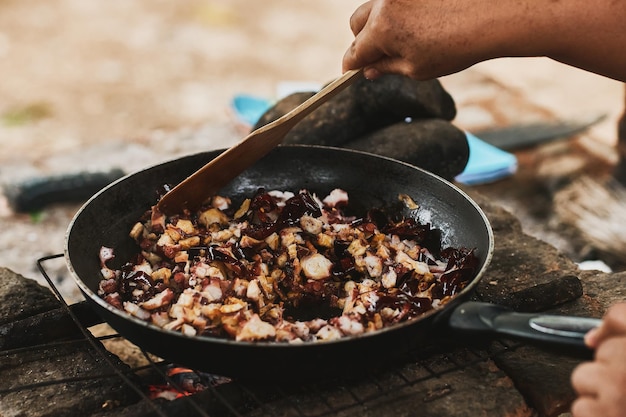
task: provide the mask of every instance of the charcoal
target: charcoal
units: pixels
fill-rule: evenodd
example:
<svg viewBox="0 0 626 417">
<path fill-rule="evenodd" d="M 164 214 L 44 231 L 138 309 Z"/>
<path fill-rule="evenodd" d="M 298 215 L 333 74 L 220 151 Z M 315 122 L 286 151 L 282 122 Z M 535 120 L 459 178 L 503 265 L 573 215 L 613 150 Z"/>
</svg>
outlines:
<svg viewBox="0 0 626 417">
<path fill-rule="evenodd" d="M 438 80 L 419 81 L 403 76 L 389 74 L 372 81 L 360 79 L 306 117 L 286 135 L 283 144 L 309 144 L 333 146 L 339 146 L 371 132 L 406 119 L 437 118 L 452 120 L 456 114 L 455 102 Z M 256 129 L 282 116 L 311 96 L 312 92 L 291 94 L 280 101 L 263 115 L 254 127 Z"/>
<path fill-rule="evenodd" d="M 386 127 L 361 137 L 344 145 L 347 148 L 369 152 L 403 161 L 414 165 L 432 172 L 446 179 L 451 180 L 463 171 L 469 158 L 469 148 L 465 134 L 450 122 L 440 119 L 421 119 L 408 122 L 400 122 Z"/>
</svg>

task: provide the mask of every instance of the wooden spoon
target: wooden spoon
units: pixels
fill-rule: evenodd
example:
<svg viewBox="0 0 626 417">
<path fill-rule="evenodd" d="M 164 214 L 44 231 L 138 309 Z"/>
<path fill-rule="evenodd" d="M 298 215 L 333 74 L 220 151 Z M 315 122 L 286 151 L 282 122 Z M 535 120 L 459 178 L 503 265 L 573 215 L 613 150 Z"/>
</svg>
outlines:
<svg viewBox="0 0 626 417">
<path fill-rule="evenodd" d="M 214 195 L 221 188 L 281 143 L 286 134 L 301 120 L 321 105 L 351 84 L 362 75 L 362 70 L 350 70 L 337 79 L 330 83 L 303 103 L 276 120 L 255 130 L 238 143 L 219 155 L 183 181 L 163 196 L 156 205 L 156 209 L 162 213 L 169 215 L 182 213 L 184 209 L 197 210 L 206 199 Z"/>
</svg>

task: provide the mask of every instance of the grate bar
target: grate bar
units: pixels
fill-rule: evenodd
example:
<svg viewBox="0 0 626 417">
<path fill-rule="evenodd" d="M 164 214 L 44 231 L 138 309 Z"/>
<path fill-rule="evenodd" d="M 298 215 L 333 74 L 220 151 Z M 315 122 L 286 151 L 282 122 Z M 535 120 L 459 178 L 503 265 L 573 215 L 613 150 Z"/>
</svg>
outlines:
<svg viewBox="0 0 626 417">
<path fill-rule="evenodd" d="M 255 393 L 251 390 L 244 384 L 239 384 L 242 391 L 246 393 L 246 395 L 252 399 L 257 406 L 265 410 L 269 408 L 267 404 L 262 402 Z M 279 416 L 272 410 L 268 410 L 270 411 L 272 416 L 277 417 Z"/>
<path fill-rule="evenodd" d="M 142 354 L 148 359 L 149 365 L 156 372 L 172 387 L 181 394 L 185 394 L 186 390 L 182 387 L 162 370 L 154 361 L 147 352 L 141 349 Z M 200 416 L 205 417 L 210 417 L 201 406 L 193 399 L 193 395 L 185 395 L 182 399 L 189 402 L 189 403 Z M 223 403 L 234 416 L 240 417 L 240 415 L 229 402 L 224 399 L 219 393 L 215 392 L 216 397 Z M 210 389 L 210 385 L 207 389 Z"/>
<path fill-rule="evenodd" d="M 206 383 L 206 397 L 200 393 L 190 394 L 170 375 L 165 371 L 165 367 L 173 364 L 155 361 L 148 353 L 140 349 L 148 364 L 124 371 L 112 360 L 111 354 L 100 341 L 117 338 L 125 339 L 118 334 L 95 337 L 66 302 L 48 275 L 43 262 L 64 256 L 60 254 L 43 257 L 37 261 L 38 268 L 67 313 L 79 328 L 85 339 L 78 339 L 48 343 L 37 346 L 44 347 L 59 344 L 88 342 L 105 361 L 112 371 L 100 375 L 60 379 L 25 385 L 2 390 L 0 394 L 64 383 L 103 378 L 118 377 L 139 396 L 140 401 L 147 402 L 159 417 L 165 417 L 177 412 L 175 406 L 171 408 L 148 396 L 147 392 L 138 382 L 131 379 L 143 380 L 139 373 L 147 371 L 177 392 L 185 395 L 175 401 L 183 401 L 187 410 L 201 417 L 210 417 L 211 410 L 204 401 L 208 398 L 220 410 L 219 415 L 227 413 L 234 417 L 244 417 L 241 410 L 254 408 L 263 411 L 265 415 L 276 417 L 288 414 L 303 417 L 325 417 L 358 407 L 367 408 L 367 402 L 378 400 L 402 387 L 409 387 L 454 371 L 486 361 L 517 348 L 520 344 L 497 340 L 498 344 L 492 344 L 486 349 L 466 347 L 467 355 L 456 357 L 439 346 L 427 346 L 408 353 L 402 363 L 413 364 L 408 367 L 393 369 L 381 375 L 367 374 L 357 381 L 337 381 L 337 386 L 333 383 L 321 386 L 319 384 L 262 386 L 247 386 L 244 382 L 230 381 L 220 385 Z M 0 353 L 4 355 L 18 353 L 26 348 L 18 348 Z M 316 409 L 307 409 L 306 404 L 310 401 L 316 404 Z M 270 404 L 278 401 L 282 402 L 279 411 Z M 456 348 L 455 344 L 446 342 L 443 347 Z M 335 400 L 327 395 L 327 391 L 338 396 Z M 202 375 L 195 373 L 202 380 Z"/>
<path fill-rule="evenodd" d="M 290 404 L 291 408 L 297 412 L 299 416 L 306 417 L 306 415 L 301 408 L 294 400 L 291 395 L 290 395 L 281 387 L 279 386 L 275 389 L 280 393 L 282 397 L 286 399 L 289 404 Z"/>
<path fill-rule="evenodd" d="M 29 384 L 25 384 L 15 387 L 0 390 L 0 394 L 6 394 L 32 389 L 40 388 L 53 385 L 77 382 L 95 380 L 110 378 L 118 376 L 113 372 L 110 373 L 108 373 L 90 376 L 81 377 L 61 378 L 50 381 L 44 381 L 36 383 Z"/>
<path fill-rule="evenodd" d="M 79 319 L 69 307 L 61 294 L 52 281 L 43 265 L 43 262 L 53 259 L 61 258 L 64 254 L 51 255 L 38 259 L 37 264 L 38 268 L 48 283 L 53 292 L 68 314 L 77 325 L 85 338 L 114 371 L 116 375 L 122 379 L 131 389 L 137 393 L 142 400 L 147 401 L 153 410 L 161 417 L 167 417 L 156 403 L 150 400 L 143 391 L 126 376 L 112 360 L 109 355 L 103 352 L 101 346 L 93 335 L 81 324 Z"/>
</svg>

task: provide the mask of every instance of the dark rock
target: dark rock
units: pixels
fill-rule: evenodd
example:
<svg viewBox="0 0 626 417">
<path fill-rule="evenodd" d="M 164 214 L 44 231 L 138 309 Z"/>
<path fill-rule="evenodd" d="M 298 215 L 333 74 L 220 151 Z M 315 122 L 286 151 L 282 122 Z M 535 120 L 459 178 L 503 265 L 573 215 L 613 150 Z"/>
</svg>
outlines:
<svg viewBox="0 0 626 417">
<path fill-rule="evenodd" d="M 586 295 L 593 298 L 599 304 L 601 309 L 605 310 L 613 304 L 619 302 L 626 301 L 626 271 L 608 274 L 598 271 L 584 271 L 581 275 L 581 280 L 583 284 L 584 291 Z"/>
<path fill-rule="evenodd" d="M 483 196 L 470 190 L 470 194 L 484 210 L 494 230 L 495 247 L 493 260 L 476 292 L 481 300 L 505 305 L 516 310 L 533 312 L 542 311 L 553 314 L 599 317 L 612 302 L 626 299 L 626 273 L 614 274 L 580 271 L 575 263 L 549 244 L 524 234 L 518 220 L 510 213 L 497 205 L 493 205 Z M 495 363 L 514 381 L 515 385 L 539 416 L 553 417 L 567 411 L 575 396 L 570 384 L 571 373 L 578 364 L 589 358 L 589 352 L 556 346 L 537 346 L 523 345 L 494 357 Z"/>
<path fill-rule="evenodd" d="M 557 306 L 576 299 L 583 295 L 583 289 L 582 284 L 579 278 L 571 275 L 558 277 L 544 283 L 533 285 L 518 291 L 513 292 L 498 299 L 499 303 L 521 312 L 535 312 L 544 311 L 550 307 Z"/>
<path fill-rule="evenodd" d="M 580 277 L 583 287 L 584 295 L 573 302 L 565 304 L 556 308 L 549 310 L 551 313 L 601 318 L 607 309 L 614 303 L 626 301 L 626 271 L 615 273 L 606 273 L 598 271 L 581 271 Z"/>
<path fill-rule="evenodd" d="M 523 233 L 518 220 L 509 212 L 491 204 L 482 196 L 476 192 L 468 191 L 485 212 L 493 228 L 495 245 L 492 261 L 476 290 L 476 294 L 481 300 L 503 305 L 517 310 L 530 312 L 543 311 L 569 301 L 579 298 L 582 294 L 582 287 L 577 276 L 580 272 L 576 264 L 547 243 Z"/>
<path fill-rule="evenodd" d="M 581 362 L 580 358 L 547 351 L 530 346 L 522 346 L 504 354 L 496 356 L 494 360 L 498 367 L 511 377 L 517 388 L 524 396 L 532 407 L 541 417 L 552 417 L 568 411 L 571 403 L 577 397 L 569 381 L 573 369 Z"/>
<path fill-rule="evenodd" d="M 0 325 L 24 318 L 59 307 L 59 302 L 50 290 L 40 285 L 34 280 L 26 278 L 6 268 L 0 268 Z"/>
<path fill-rule="evenodd" d="M 85 340 L 77 340 L 60 343 L 56 336 L 63 335 L 59 338 L 77 337 L 80 333 L 51 291 L 34 281 L 5 268 L 0 268 L 0 341 L 2 352 L 0 356 L 0 390 L 3 394 L 0 403 L 0 415 L 25 416 L 58 416 L 89 415 L 91 411 L 99 409 L 109 400 L 114 399 L 113 404 L 118 405 L 135 401 L 134 394 L 123 383 L 120 378 L 114 375 L 111 368 Z M 126 367 L 116 357 L 110 356 L 117 366 Z"/>
<path fill-rule="evenodd" d="M 0 373 L 4 376 L 0 381 L 0 391 L 4 392 L 0 407 L 0 415 L 23 416 L 35 417 L 42 416 L 86 416 L 108 404 L 110 407 L 118 406 L 137 401 L 135 393 L 126 386 L 120 378 L 115 375 L 107 365 L 86 341 L 73 343 L 59 344 L 13 352 L 0 356 Z"/>
<path fill-rule="evenodd" d="M 0 324 L 0 350 L 5 350 L 21 348 L 63 340 L 80 338 L 84 335 L 68 313 L 65 307 L 58 307 L 58 308 L 50 310 L 21 319 L 13 320 L 4 324 Z M 81 321 L 81 323 L 85 328 L 102 322 L 95 314 L 91 308 L 84 301 L 71 306 L 73 311 Z"/>
<path fill-rule="evenodd" d="M 83 203 L 97 192 L 115 180 L 123 176 L 124 172 L 119 169 L 113 169 L 107 172 L 80 172 L 68 174 L 36 177 L 10 183 L 4 185 L 4 193 L 10 206 L 17 212 L 30 212 L 40 210 L 49 205 L 59 203 Z"/>
<path fill-rule="evenodd" d="M 453 99 L 437 79 L 418 81 L 405 76 L 389 74 L 372 81 L 364 79 L 360 82 L 355 84 L 353 94 L 361 98 L 362 102 L 362 107 L 364 114 L 375 115 L 379 112 L 389 113 L 397 118 L 410 117 L 419 118 L 426 117 L 439 118 L 450 121 L 456 116 L 456 107 Z"/>
<path fill-rule="evenodd" d="M 305 91 L 301 92 L 292 93 L 284 97 L 277 102 L 260 117 L 253 129 L 257 129 L 283 116 L 304 102 L 316 93 L 313 91 Z M 320 112 L 324 107 L 337 100 L 337 96 L 341 96 L 345 91 L 340 93 L 318 109 L 314 112 Z M 347 87 L 348 90 L 351 87 Z"/>
<path fill-rule="evenodd" d="M 396 159 L 419 167 L 434 173 L 446 179 L 451 180 L 463 171 L 469 158 L 469 146 L 464 132 L 449 122 L 441 119 L 418 119 L 407 123 L 403 121 L 380 129 L 345 144 L 344 147 L 373 153 L 379 155 Z"/>
<path fill-rule="evenodd" d="M 360 79 L 306 117 L 289 132 L 283 141 L 284 144 L 311 144 L 333 146 L 341 146 L 350 141 L 389 125 L 402 121 L 406 119 L 437 118 L 451 120 L 457 115 L 454 101 L 438 80 L 418 81 L 399 75 L 386 75 L 374 81 Z M 265 113 L 254 127 L 255 129 L 279 118 L 310 97 L 314 93 L 296 93 L 283 99 Z"/>
</svg>

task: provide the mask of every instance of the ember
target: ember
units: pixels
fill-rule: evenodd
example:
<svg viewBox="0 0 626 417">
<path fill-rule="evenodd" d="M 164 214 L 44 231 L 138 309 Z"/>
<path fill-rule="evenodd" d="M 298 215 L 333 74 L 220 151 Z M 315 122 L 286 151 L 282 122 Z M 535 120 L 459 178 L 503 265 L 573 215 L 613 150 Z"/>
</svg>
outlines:
<svg viewBox="0 0 626 417">
<path fill-rule="evenodd" d="M 230 382 L 230 379 L 206 373 L 195 371 L 187 368 L 170 365 L 165 373 L 168 381 L 167 384 L 161 384 L 149 385 L 147 393 L 150 399 L 154 400 L 158 399 L 170 401 L 187 396 L 195 394 L 204 390 L 211 386 L 215 386 Z"/>
</svg>

